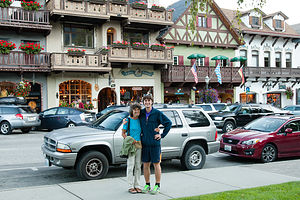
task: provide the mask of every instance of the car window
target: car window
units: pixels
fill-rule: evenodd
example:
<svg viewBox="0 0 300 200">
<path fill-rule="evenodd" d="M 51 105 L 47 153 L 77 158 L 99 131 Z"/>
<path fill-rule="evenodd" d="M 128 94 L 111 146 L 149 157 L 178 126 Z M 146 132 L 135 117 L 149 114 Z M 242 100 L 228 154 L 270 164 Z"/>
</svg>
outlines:
<svg viewBox="0 0 300 200">
<path fill-rule="evenodd" d="M 161 111 L 171 120 L 172 124 L 172 128 L 177 128 L 182 127 L 182 122 L 177 112 L 175 111 Z"/>
<path fill-rule="evenodd" d="M 244 107 L 244 106 L 240 109 L 239 114 L 250 114 L 250 107 Z"/>
<path fill-rule="evenodd" d="M 262 112 L 260 108 L 261 107 L 251 107 L 251 113 L 261 113 Z"/>
<path fill-rule="evenodd" d="M 58 115 L 68 115 L 69 113 L 69 109 L 67 108 L 60 107 L 57 112 Z"/>
<path fill-rule="evenodd" d="M 34 111 L 28 106 L 21 106 L 23 107 L 19 107 L 19 112 L 21 113 L 25 113 L 23 114 L 28 113 L 34 113 Z"/>
<path fill-rule="evenodd" d="M 69 110 L 69 114 L 72 115 L 80 114 L 82 112 L 75 109 L 67 109 Z"/>
<path fill-rule="evenodd" d="M 244 128 L 244 129 L 248 130 L 252 130 L 264 132 L 273 132 L 276 130 L 286 122 L 286 120 L 285 119 L 273 118 L 265 117 L 261 117 L 263 118 L 259 118 L 247 124 Z"/>
<path fill-rule="evenodd" d="M 226 105 L 224 104 L 213 104 L 214 108 L 218 111 L 222 110 Z"/>
<path fill-rule="evenodd" d="M 129 114 L 128 112 L 116 110 L 114 110 L 112 111 L 107 113 L 94 122 L 91 126 L 95 128 L 101 129 L 104 130 L 110 130 L 114 131 L 117 130 L 122 123 L 123 119 L 127 117 Z"/>
<path fill-rule="evenodd" d="M 55 115 L 57 110 L 57 108 L 52 108 L 54 109 L 51 109 L 44 111 L 44 115 Z"/>
<path fill-rule="evenodd" d="M 182 112 L 187 122 L 190 127 L 198 127 L 209 126 L 210 124 L 209 120 L 206 117 L 201 111 L 195 110 L 187 110 Z"/>
<path fill-rule="evenodd" d="M 261 108 L 263 113 L 273 113 L 272 107 L 269 105 L 260 105 Z"/>
<path fill-rule="evenodd" d="M 285 126 L 284 130 L 288 128 L 291 128 L 292 130 L 292 132 L 299 132 L 300 121 L 293 121 L 289 123 L 285 125 Z"/>
<path fill-rule="evenodd" d="M 13 107 L 3 107 L 2 110 L 2 114 L 17 114 L 18 112 L 17 108 Z"/>
<path fill-rule="evenodd" d="M 287 110 L 291 111 L 295 110 L 295 107 L 291 106 L 286 106 L 288 107 L 283 108 L 283 110 Z M 300 108 L 299 107 L 299 109 L 300 109 Z"/>
<path fill-rule="evenodd" d="M 300 107 L 295 107 L 295 110 L 298 111 L 300 110 Z"/>
<path fill-rule="evenodd" d="M 205 111 L 212 111 L 212 107 L 209 105 L 197 105 L 200 107 Z"/>
</svg>

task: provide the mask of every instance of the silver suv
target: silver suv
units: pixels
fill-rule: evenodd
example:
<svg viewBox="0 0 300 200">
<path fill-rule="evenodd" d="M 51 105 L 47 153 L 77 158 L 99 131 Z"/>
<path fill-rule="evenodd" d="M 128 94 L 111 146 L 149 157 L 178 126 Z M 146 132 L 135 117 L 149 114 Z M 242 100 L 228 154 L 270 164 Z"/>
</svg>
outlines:
<svg viewBox="0 0 300 200">
<path fill-rule="evenodd" d="M 4 104 L 0 104 L 0 133 L 3 134 L 9 134 L 11 133 L 13 129 L 20 129 L 24 133 L 28 133 L 31 129 L 32 127 L 36 127 L 40 125 L 39 115 L 38 114 L 33 112 L 29 106 L 25 105 Z"/>
<path fill-rule="evenodd" d="M 126 159 L 120 157 L 120 153 L 123 141 L 122 132 L 122 120 L 128 116 L 128 107 L 118 108 L 107 113 L 102 116 L 91 125 L 89 126 L 59 129 L 46 134 L 44 138 L 44 142 L 42 146 L 42 150 L 45 155 L 46 161 L 51 167 L 51 164 L 65 168 L 75 168 L 78 176 L 84 179 L 99 179 L 105 177 L 108 171 L 110 165 L 117 165 L 126 163 Z M 187 106 L 178 108 L 173 107 L 167 108 L 159 108 L 172 122 L 172 127 L 169 133 L 162 141 L 162 160 L 180 159 L 182 166 L 187 169 L 199 169 L 204 166 L 206 159 L 206 154 L 217 152 L 219 148 L 219 141 L 216 141 L 217 137 L 217 133 L 215 125 L 207 113 L 200 108 L 188 108 Z"/>
</svg>

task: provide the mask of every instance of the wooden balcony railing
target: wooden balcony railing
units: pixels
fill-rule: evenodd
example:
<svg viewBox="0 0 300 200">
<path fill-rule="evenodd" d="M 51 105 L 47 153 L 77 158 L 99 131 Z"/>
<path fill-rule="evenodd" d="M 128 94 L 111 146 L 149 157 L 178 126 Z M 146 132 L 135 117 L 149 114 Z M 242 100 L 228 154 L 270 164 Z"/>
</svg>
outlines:
<svg viewBox="0 0 300 200">
<path fill-rule="evenodd" d="M 139 63 L 160 64 L 172 64 L 173 60 L 173 50 L 171 49 L 157 50 L 152 50 L 151 48 L 143 49 L 135 49 L 131 47 L 122 48 L 110 47 L 109 51 L 108 52 L 108 58 L 109 62 L 118 62 L 135 63 Z"/>
<path fill-rule="evenodd" d="M 8 54 L 0 54 L 0 71 L 42 71 L 47 72 L 51 71 L 50 64 L 50 54 L 48 53 L 32 54 L 25 54 L 24 52 L 18 51 L 12 51 Z"/>
<path fill-rule="evenodd" d="M 51 29 L 51 26 L 49 20 L 49 11 L 47 10 L 31 11 L 27 11 L 22 8 L 11 7 L 7 8 L 1 8 L 0 6 L 0 25 L 11 26 L 25 27 L 30 28 L 34 28 Z"/>
<path fill-rule="evenodd" d="M 118 4 L 108 1 L 103 4 L 96 4 L 92 2 L 76 0 L 77 1 L 65 0 L 49 0 L 46 5 L 47 9 L 50 10 L 51 14 L 66 15 L 82 17 L 97 18 L 104 19 L 108 19 L 112 16 L 126 18 L 131 22 L 150 23 L 160 25 L 173 25 L 172 18 L 172 11 L 168 11 L 166 10 L 162 12 L 154 11 L 148 8 L 144 10 L 132 8 L 130 4 Z"/>
<path fill-rule="evenodd" d="M 194 77 L 191 71 L 191 66 L 170 66 L 166 69 L 162 69 L 162 82 L 195 82 Z M 241 82 L 241 78 L 239 74 L 238 73 L 239 68 L 235 67 L 222 67 L 221 69 L 222 83 L 239 83 Z M 210 79 L 210 83 L 216 83 L 218 82 L 217 77 L 214 71 L 216 67 L 209 66 L 200 66 L 202 67 L 197 67 L 197 73 L 199 82 L 201 82 L 205 83 L 205 78 L 207 75 Z"/>
<path fill-rule="evenodd" d="M 109 67 L 107 59 L 107 55 L 100 54 L 98 55 L 94 55 L 88 54 L 81 56 L 71 56 L 66 53 L 52 53 L 51 58 L 51 67 L 53 71 L 91 71 L 104 72 L 108 72 L 112 69 Z"/>
<path fill-rule="evenodd" d="M 268 67 L 245 67 L 245 77 L 254 78 L 289 78 L 291 77 L 296 78 L 300 78 L 300 69 L 298 68 L 286 68 Z"/>
</svg>

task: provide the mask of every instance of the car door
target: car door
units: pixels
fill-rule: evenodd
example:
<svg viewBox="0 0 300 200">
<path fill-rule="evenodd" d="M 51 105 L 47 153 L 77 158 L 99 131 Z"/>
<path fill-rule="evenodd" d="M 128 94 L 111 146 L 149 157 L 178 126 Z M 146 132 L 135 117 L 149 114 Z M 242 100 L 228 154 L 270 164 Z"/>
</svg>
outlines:
<svg viewBox="0 0 300 200">
<path fill-rule="evenodd" d="M 67 127 L 67 123 L 68 124 L 70 120 L 69 119 L 69 109 L 64 107 L 59 107 L 57 111 L 56 115 L 53 119 L 56 125 L 55 124 L 55 128 L 62 128 Z"/>
<path fill-rule="evenodd" d="M 41 127 L 44 129 L 54 129 L 55 127 L 55 117 L 56 117 L 55 115 L 58 109 L 56 108 L 50 108 L 52 109 L 45 110 L 45 111 L 40 113 Z"/>
<path fill-rule="evenodd" d="M 251 119 L 252 117 L 251 121 L 252 121 L 261 117 L 265 115 L 262 111 L 260 107 L 258 106 L 251 106 Z"/>
<path fill-rule="evenodd" d="M 163 158 L 174 157 L 180 156 L 179 155 L 179 154 L 185 139 L 188 137 L 188 132 L 186 128 L 184 127 L 181 119 L 177 111 L 175 110 L 163 110 L 162 112 L 171 120 L 172 124 L 172 126 L 169 132 L 166 137 L 162 139 L 162 153 Z M 163 130 L 163 128 L 162 127 L 161 130 L 161 134 Z"/>
<path fill-rule="evenodd" d="M 237 112 L 236 119 L 236 123 L 238 127 L 239 127 L 243 126 L 252 121 L 251 113 L 250 108 L 250 106 L 246 106 L 248 105 L 244 106 L 241 106 L 239 110 Z"/>
</svg>

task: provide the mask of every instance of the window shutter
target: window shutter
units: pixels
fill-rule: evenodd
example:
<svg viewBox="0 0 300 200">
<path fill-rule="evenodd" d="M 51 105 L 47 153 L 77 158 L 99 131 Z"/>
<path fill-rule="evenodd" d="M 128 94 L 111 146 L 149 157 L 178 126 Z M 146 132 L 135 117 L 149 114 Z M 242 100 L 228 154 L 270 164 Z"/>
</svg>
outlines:
<svg viewBox="0 0 300 200">
<path fill-rule="evenodd" d="M 273 21 L 273 28 L 276 29 L 276 22 L 274 18 Z"/>
<path fill-rule="evenodd" d="M 281 26 L 282 30 L 284 27 L 284 22 L 285 21 L 281 20 Z"/>
<path fill-rule="evenodd" d="M 209 57 L 205 57 L 204 61 L 204 65 L 207 66 L 209 66 Z"/>
<path fill-rule="evenodd" d="M 211 17 L 207 17 L 207 27 L 210 28 L 212 27 L 212 18 Z"/>
<path fill-rule="evenodd" d="M 178 62 L 179 60 L 178 64 L 181 66 L 185 65 L 184 64 L 184 57 L 182 56 L 178 56 Z"/>
<path fill-rule="evenodd" d="M 199 27 L 199 18 L 198 20 L 199 16 L 196 16 L 196 27 Z"/>
<path fill-rule="evenodd" d="M 191 67 L 196 61 L 196 59 L 191 59 Z M 197 66 L 197 63 L 196 64 Z"/>
<path fill-rule="evenodd" d="M 252 25 L 253 24 L 252 20 L 252 16 L 249 16 L 249 24 Z"/>
</svg>

